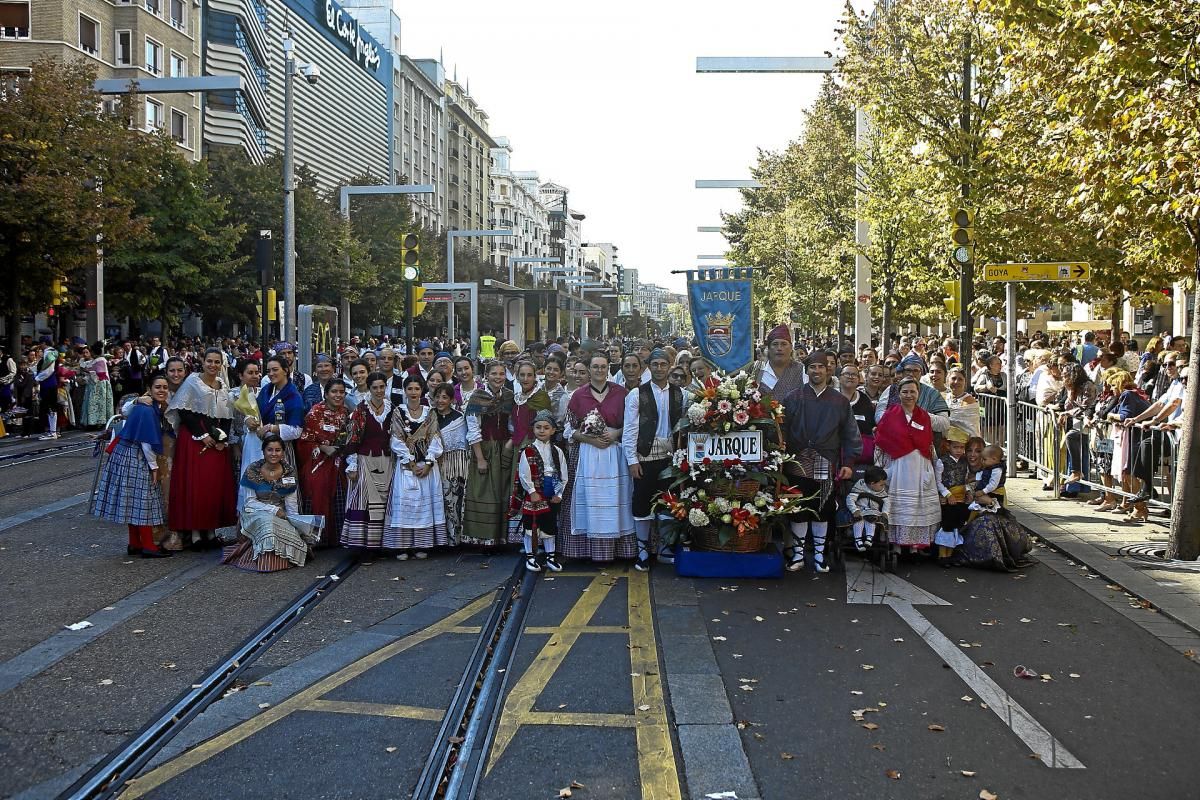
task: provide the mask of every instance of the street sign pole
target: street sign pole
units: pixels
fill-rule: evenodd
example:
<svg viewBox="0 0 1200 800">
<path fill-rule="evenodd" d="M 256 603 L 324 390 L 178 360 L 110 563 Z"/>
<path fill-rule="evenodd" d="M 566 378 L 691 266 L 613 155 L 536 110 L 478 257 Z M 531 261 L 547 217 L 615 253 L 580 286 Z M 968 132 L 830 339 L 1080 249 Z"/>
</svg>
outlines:
<svg viewBox="0 0 1200 800">
<path fill-rule="evenodd" d="M 1018 404 L 1015 386 L 1016 378 L 1016 353 L 1015 348 L 1017 329 L 1017 282 L 1008 282 L 1006 286 L 1006 347 L 1007 357 L 1006 364 L 1007 414 L 1005 427 L 1006 435 L 1005 439 L 1007 463 L 1015 465 L 1017 435 L 1016 431 Z"/>
</svg>

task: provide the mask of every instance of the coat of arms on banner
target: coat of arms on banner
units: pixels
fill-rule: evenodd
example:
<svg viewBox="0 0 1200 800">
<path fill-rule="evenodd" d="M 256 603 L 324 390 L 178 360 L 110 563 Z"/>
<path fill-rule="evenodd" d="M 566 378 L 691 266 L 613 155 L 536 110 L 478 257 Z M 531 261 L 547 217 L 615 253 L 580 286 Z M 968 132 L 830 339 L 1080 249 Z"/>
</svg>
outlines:
<svg viewBox="0 0 1200 800">
<path fill-rule="evenodd" d="M 705 329 L 703 333 L 707 348 L 712 355 L 719 358 L 729 354 L 732 347 L 732 328 L 735 317 L 731 314 L 716 312 L 705 314 Z"/>
</svg>

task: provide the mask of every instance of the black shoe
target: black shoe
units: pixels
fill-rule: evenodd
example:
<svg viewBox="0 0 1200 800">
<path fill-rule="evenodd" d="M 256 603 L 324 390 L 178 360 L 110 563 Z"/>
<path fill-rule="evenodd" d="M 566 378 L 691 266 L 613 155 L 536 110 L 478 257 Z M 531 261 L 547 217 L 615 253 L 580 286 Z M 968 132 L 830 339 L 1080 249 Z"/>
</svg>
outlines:
<svg viewBox="0 0 1200 800">
<path fill-rule="evenodd" d="M 168 558 L 173 556 L 172 551 L 161 549 L 152 550 L 142 549 L 140 552 L 141 557 L 147 559 Z"/>
<path fill-rule="evenodd" d="M 560 572 L 563 568 L 562 564 L 558 561 L 555 553 L 547 553 L 545 560 L 545 568 L 554 572 Z"/>
<path fill-rule="evenodd" d="M 642 572 L 648 572 L 650 569 L 650 561 L 648 556 L 644 558 L 640 556 L 635 562 L 634 565 L 635 570 Z"/>
<path fill-rule="evenodd" d="M 131 545 L 127 545 L 127 555 L 132 556 L 141 553 L 141 549 L 139 546 Z"/>
<path fill-rule="evenodd" d="M 528 571 L 533 572 L 541 572 L 542 568 L 538 561 L 537 556 L 531 554 L 525 556 L 525 566 Z"/>
</svg>

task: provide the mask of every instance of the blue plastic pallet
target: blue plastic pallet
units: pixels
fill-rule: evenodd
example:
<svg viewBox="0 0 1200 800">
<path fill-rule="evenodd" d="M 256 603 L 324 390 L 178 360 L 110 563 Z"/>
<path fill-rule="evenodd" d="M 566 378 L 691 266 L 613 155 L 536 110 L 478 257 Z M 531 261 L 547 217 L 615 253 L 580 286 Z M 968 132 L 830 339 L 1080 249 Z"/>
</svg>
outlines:
<svg viewBox="0 0 1200 800">
<path fill-rule="evenodd" d="M 695 550 L 686 547 L 678 549 L 675 558 L 675 567 L 678 575 L 684 577 L 717 578 L 781 578 L 783 574 L 783 558 L 775 545 L 771 544 L 763 551 L 756 553 L 737 553 Z"/>
</svg>

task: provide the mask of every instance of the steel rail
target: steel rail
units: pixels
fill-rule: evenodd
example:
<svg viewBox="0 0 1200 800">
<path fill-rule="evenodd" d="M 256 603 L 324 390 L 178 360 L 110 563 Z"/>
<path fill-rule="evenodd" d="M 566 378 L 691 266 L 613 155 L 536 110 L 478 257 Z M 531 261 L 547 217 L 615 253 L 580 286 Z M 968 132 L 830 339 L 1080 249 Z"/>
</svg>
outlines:
<svg viewBox="0 0 1200 800">
<path fill-rule="evenodd" d="M 192 687 L 165 708 L 161 714 L 119 748 L 113 751 L 59 796 L 59 800 L 93 800 L 112 797 L 124 789 L 127 782 L 135 777 L 165 745 L 191 721 L 209 706 L 221 698 L 236 678 L 324 599 L 361 565 L 362 553 L 354 552 L 295 598 L 286 609 L 264 625 Z"/>
</svg>

